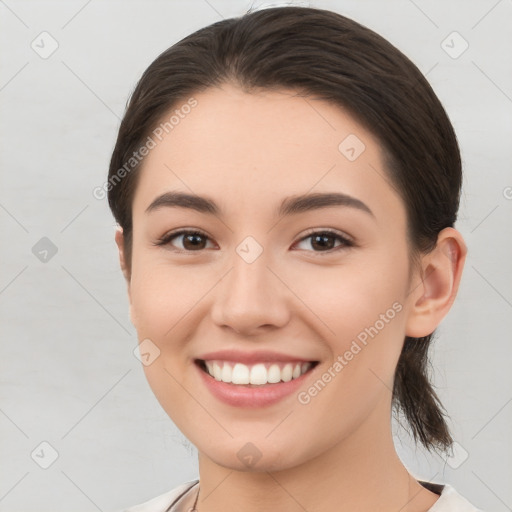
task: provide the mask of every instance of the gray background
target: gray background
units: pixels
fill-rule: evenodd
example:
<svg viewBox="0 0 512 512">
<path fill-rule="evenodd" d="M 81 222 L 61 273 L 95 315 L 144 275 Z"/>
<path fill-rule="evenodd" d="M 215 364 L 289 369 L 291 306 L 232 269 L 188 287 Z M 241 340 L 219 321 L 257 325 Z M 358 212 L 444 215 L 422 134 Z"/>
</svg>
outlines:
<svg viewBox="0 0 512 512">
<path fill-rule="evenodd" d="M 128 301 L 114 241 L 115 223 L 105 201 L 94 198 L 91 190 L 105 182 L 108 164 L 125 103 L 141 73 L 160 52 L 194 30 L 224 18 L 242 14 L 251 4 L 245 0 L 141 1 L 0 1 L 1 66 L 0 71 L 1 244 L 0 303 L 2 345 L 0 359 L 0 511 L 112 511 L 144 501 L 198 475 L 195 451 L 168 418 L 152 394 L 133 351 L 138 342 L 129 318 Z M 310 5 L 335 10 L 376 30 L 407 54 L 425 74 L 448 111 L 459 137 L 465 168 L 465 182 L 458 227 L 467 241 L 469 253 L 457 302 L 441 326 L 433 355 L 437 389 L 450 415 L 458 450 L 447 461 L 418 449 L 396 425 L 397 449 L 407 467 L 417 478 L 449 483 L 477 506 L 488 511 L 510 511 L 512 506 L 512 379 L 511 375 L 512 285 L 511 258 L 512 162 L 512 4 L 511 0 L 445 1 L 408 0 L 348 1 L 313 1 Z M 42 59 L 41 52 L 51 49 L 50 36 L 38 36 L 46 30 L 60 46 L 52 55 Z"/>
</svg>

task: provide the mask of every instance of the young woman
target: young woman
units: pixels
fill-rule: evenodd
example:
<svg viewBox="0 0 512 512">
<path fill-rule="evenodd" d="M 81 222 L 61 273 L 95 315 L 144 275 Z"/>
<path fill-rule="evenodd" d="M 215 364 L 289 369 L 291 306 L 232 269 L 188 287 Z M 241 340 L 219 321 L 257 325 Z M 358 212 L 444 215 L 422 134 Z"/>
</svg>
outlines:
<svg viewBox="0 0 512 512">
<path fill-rule="evenodd" d="M 190 35 L 161 54 L 144 73 L 131 98 L 120 127 L 109 170 L 108 201 L 119 227 L 116 236 L 122 270 L 127 281 L 131 320 L 137 330 L 147 380 L 164 410 L 199 452 L 199 477 L 130 511 L 328 511 L 433 512 L 477 510 L 451 486 L 414 479 L 395 452 L 391 427 L 391 411 L 401 411 L 407 420 L 413 437 L 430 450 L 448 451 L 453 442 L 439 401 L 425 371 L 431 336 L 455 300 L 466 255 L 465 242 L 455 226 L 462 178 L 458 143 L 447 114 L 424 77 L 407 57 L 376 33 L 334 12 L 306 7 L 277 7 L 218 22 Z"/>
</svg>

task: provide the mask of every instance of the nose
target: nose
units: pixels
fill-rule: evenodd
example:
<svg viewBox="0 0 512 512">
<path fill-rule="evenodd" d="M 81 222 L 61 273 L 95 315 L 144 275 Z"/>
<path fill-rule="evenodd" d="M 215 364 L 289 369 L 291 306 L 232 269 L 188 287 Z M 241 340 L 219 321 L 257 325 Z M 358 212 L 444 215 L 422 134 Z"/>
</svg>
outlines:
<svg viewBox="0 0 512 512">
<path fill-rule="evenodd" d="M 237 333 L 247 336 L 261 334 L 262 332 L 282 327 L 288 323 L 290 316 L 290 298 L 292 294 L 281 276 L 271 267 L 264 251 L 255 261 L 248 262 L 236 252 L 231 261 L 231 267 L 217 286 L 211 311 L 211 316 L 214 323 L 224 329 L 228 327 Z"/>
</svg>

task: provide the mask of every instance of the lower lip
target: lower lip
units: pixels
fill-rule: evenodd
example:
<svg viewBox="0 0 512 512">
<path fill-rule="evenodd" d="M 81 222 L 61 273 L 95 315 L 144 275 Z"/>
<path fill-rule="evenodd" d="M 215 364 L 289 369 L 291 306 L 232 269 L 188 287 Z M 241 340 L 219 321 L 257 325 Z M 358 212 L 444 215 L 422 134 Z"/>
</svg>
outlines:
<svg viewBox="0 0 512 512">
<path fill-rule="evenodd" d="M 295 392 L 296 392 L 310 374 L 314 367 L 299 377 L 290 381 L 249 387 L 244 385 L 237 385 L 217 380 L 195 364 L 195 366 L 200 374 L 203 381 L 212 394 L 221 401 L 229 405 L 237 407 L 262 407 L 271 405 L 276 403 Z"/>
</svg>

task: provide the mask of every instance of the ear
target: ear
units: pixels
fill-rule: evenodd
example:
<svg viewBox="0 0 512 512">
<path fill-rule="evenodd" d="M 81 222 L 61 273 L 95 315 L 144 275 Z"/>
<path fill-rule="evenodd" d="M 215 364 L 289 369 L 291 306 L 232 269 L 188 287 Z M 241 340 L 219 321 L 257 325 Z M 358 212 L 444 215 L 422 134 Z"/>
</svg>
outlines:
<svg viewBox="0 0 512 512">
<path fill-rule="evenodd" d="M 436 246 L 432 251 L 421 258 L 421 267 L 422 275 L 412 280 L 409 299 L 410 309 L 407 321 L 405 335 L 412 337 L 422 337 L 431 334 L 438 326 L 451 307 L 456 296 L 461 278 L 467 252 L 467 247 L 461 234 L 456 229 L 449 227 L 444 229 L 439 233 Z"/>
<path fill-rule="evenodd" d="M 118 226 L 116 230 L 115 237 L 115 241 L 117 245 L 119 253 L 120 265 L 121 269 L 129 288 L 130 281 L 130 277 L 127 266 L 126 261 L 124 247 L 124 236 L 122 227 Z"/>
<path fill-rule="evenodd" d="M 122 228 L 118 226 L 116 230 L 115 237 L 115 241 L 117 245 L 119 253 L 120 266 L 126 281 L 127 285 L 128 296 L 130 304 L 130 318 L 133 325 L 135 325 L 134 320 L 133 311 L 133 307 L 131 295 L 131 276 L 127 266 L 124 248 L 124 236 Z"/>
</svg>

